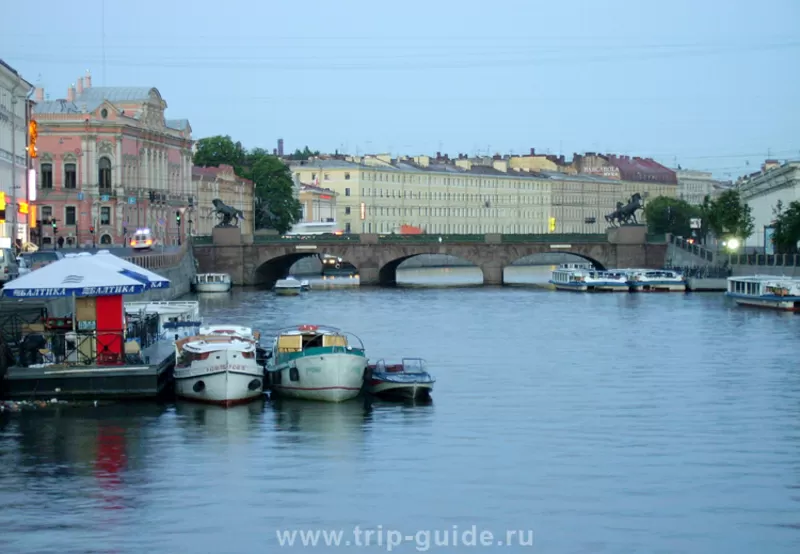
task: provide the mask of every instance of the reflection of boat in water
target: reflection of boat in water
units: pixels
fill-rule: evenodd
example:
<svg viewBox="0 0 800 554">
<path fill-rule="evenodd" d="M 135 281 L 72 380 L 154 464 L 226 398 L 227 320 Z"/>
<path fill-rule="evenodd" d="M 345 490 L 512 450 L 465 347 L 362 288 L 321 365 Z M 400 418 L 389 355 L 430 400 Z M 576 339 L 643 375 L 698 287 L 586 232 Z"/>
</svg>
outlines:
<svg viewBox="0 0 800 554">
<path fill-rule="evenodd" d="M 262 417 L 266 401 L 262 398 L 243 405 L 229 407 L 180 401 L 176 402 L 175 407 L 176 414 L 195 430 L 195 426 L 201 428 L 210 434 L 227 435 L 245 434 L 251 430 L 260 429 L 263 424 Z"/>
<path fill-rule="evenodd" d="M 327 439 L 347 437 L 356 434 L 361 434 L 365 423 L 371 421 L 371 408 L 363 401 L 358 401 L 338 403 L 326 403 L 306 402 L 300 399 L 282 398 L 275 398 L 270 404 L 273 411 L 276 431 L 294 433 L 299 432 L 307 436 L 308 440 L 319 441 L 321 436 Z"/>
</svg>

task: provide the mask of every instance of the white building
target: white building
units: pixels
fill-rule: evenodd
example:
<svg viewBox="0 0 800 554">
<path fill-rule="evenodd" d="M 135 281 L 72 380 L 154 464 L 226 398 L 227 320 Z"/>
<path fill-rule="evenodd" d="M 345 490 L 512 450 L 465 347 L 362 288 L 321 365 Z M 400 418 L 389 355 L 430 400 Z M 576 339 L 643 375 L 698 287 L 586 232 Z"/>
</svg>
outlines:
<svg viewBox="0 0 800 554">
<path fill-rule="evenodd" d="M 755 228 L 754 235 L 747 240 L 746 246 L 765 247 L 765 234 L 775 218 L 775 209 L 779 201 L 785 206 L 794 201 L 800 201 L 800 162 L 796 161 L 779 165 L 775 163 L 765 164 L 761 172 L 748 176 L 737 184 L 742 200 L 748 204 L 751 208 Z"/>
<path fill-rule="evenodd" d="M 724 190 L 724 184 L 719 181 L 714 179 L 711 172 L 677 169 L 675 171 L 678 183 L 678 189 L 677 193 L 679 198 L 693 205 L 701 205 L 706 196 L 714 197 L 719 194 L 720 190 Z"/>
<path fill-rule="evenodd" d="M 13 237 L 13 222 L 18 208 L 13 203 L 15 199 L 25 201 L 27 197 L 26 187 L 28 158 L 26 149 L 27 145 L 29 114 L 29 97 L 34 88 L 32 84 L 23 79 L 19 73 L 0 59 L 0 192 L 4 193 L 4 199 L 6 203 L 6 221 L 0 225 L 0 237 Z M 19 226 L 17 234 L 24 235 L 24 226 Z"/>
</svg>

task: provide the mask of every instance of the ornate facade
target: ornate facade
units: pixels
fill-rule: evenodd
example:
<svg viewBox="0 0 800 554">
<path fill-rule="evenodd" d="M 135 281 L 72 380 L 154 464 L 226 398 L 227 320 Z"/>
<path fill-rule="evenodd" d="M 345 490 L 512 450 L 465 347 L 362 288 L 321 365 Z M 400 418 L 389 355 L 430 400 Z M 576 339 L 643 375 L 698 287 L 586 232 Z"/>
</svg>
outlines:
<svg viewBox="0 0 800 554">
<path fill-rule="evenodd" d="M 227 165 L 222 165 L 218 167 L 193 167 L 192 172 L 193 186 L 197 193 L 198 202 L 194 210 L 190 211 L 188 217 L 191 221 L 191 234 L 196 235 L 211 235 L 213 227 L 221 221 L 213 212 L 212 200 L 217 198 L 223 201 L 226 205 L 242 211 L 245 219 L 238 222 L 242 235 L 252 235 L 254 222 L 254 183 L 249 180 L 236 176 L 232 167 Z"/>
<path fill-rule="evenodd" d="M 39 125 L 38 158 L 36 165 L 38 193 L 38 220 L 56 220 L 56 228 L 48 224 L 42 225 L 42 243 L 49 244 L 62 237 L 68 245 L 123 244 L 136 228 L 149 227 L 158 241 L 176 245 L 188 232 L 184 219 L 175 217 L 177 212 L 184 213 L 195 201 L 191 176 L 192 142 L 190 122 L 184 119 L 165 119 L 164 114 L 167 104 L 155 87 L 93 87 L 89 72 L 74 86 L 69 86 L 65 100 L 45 101 L 43 89 L 36 89 L 34 116 Z"/>
</svg>

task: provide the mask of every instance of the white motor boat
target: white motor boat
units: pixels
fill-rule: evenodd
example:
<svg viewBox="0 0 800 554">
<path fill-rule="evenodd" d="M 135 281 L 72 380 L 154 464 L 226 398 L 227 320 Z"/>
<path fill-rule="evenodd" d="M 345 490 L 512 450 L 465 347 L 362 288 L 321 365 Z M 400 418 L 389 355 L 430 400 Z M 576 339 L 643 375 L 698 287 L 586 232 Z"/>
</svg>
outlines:
<svg viewBox="0 0 800 554">
<path fill-rule="evenodd" d="M 174 374 L 176 396 L 189 400 L 226 406 L 246 403 L 263 395 L 263 368 L 258 365 L 255 341 L 234 335 L 210 334 L 183 338 L 175 342 L 176 354 L 176 362 Z"/>
<path fill-rule="evenodd" d="M 278 280 L 275 284 L 273 290 L 277 295 L 288 296 L 298 296 L 303 289 L 303 283 L 290 275 L 288 278 Z"/>
<path fill-rule="evenodd" d="M 231 278 L 229 274 L 221 273 L 202 273 L 196 275 L 193 282 L 193 285 L 196 292 L 227 292 L 231 290 L 232 284 Z"/>
<path fill-rule="evenodd" d="M 663 269 L 626 269 L 628 270 L 620 270 L 627 275 L 627 281 L 631 291 L 636 292 L 686 292 L 686 282 L 683 276 L 679 273 L 675 271 Z"/>
<path fill-rule="evenodd" d="M 272 391 L 283 396 L 332 402 L 339 402 L 355 398 L 362 388 L 367 362 L 363 343 L 355 336 L 332 327 L 313 325 L 302 325 L 280 330 L 274 341 L 271 351 L 267 353 L 267 374 Z M 351 344 L 348 337 L 352 337 L 357 344 Z"/>
</svg>

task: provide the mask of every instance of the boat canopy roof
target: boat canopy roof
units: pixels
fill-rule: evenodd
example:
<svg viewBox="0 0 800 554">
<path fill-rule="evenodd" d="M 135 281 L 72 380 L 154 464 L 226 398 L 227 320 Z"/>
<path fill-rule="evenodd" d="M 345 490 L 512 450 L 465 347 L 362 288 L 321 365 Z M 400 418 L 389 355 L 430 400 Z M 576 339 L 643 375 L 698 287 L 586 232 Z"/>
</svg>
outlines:
<svg viewBox="0 0 800 554">
<path fill-rule="evenodd" d="M 307 324 L 302 325 L 299 325 L 282 329 L 278 331 L 278 335 L 342 335 L 346 333 L 337 328 L 323 325 Z"/>
<path fill-rule="evenodd" d="M 255 336 L 252 328 L 246 326 L 222 324 L 217 324 L 213 325 L 203 325 L 200 329 L 200 335 L 213 335 L 237 337 L 251 339 Z"/>
<path fill-rule="evenodd" d="M 254 352 L 256 347 L 252 341 L 245 340 L 238 337 L 232 337 L 220 335 L 198 335 L 177 340 L 175 344 L 177 350 L 183 350 L 196 353 L 202 353 L 229 350 L 245 352 Z"/>
</svg>

